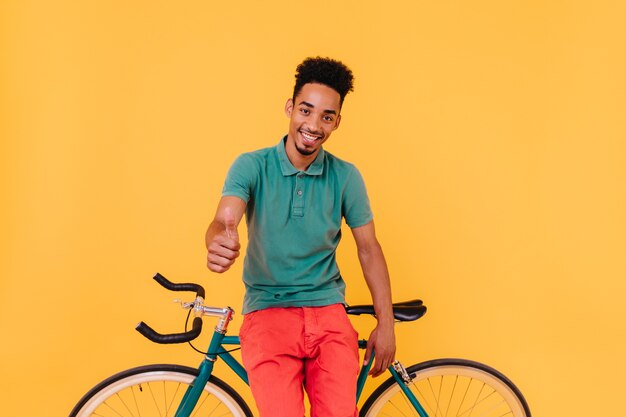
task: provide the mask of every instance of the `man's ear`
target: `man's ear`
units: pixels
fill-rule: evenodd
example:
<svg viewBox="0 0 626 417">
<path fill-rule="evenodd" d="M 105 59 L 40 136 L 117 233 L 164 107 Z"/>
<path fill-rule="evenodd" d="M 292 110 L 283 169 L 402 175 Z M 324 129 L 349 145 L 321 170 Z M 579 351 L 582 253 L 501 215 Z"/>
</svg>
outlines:
<svg viewBox="0 0 626 417">
<path fill-rule="evenodd" d="M 294 99 L 290 98 L 286 101 L 285 108 L 285 113 L 289 119 L 291 116 L 293 109 L 293 100 Z"/>
</svg>

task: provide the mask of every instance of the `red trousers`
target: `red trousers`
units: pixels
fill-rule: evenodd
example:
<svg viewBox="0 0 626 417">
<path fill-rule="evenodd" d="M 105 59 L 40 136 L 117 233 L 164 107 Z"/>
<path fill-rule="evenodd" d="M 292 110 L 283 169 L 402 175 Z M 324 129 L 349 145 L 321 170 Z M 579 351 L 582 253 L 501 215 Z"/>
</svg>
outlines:
<svg viewBox="0 0 626 417">
<path fill-rule="evenodd" d="M 261 417 L 304 417 L 303 386 L 311 402 L 311 417 L 358 417 L 356 405 L 356 385 L 359 369 L 358 338 L 341 303 L 322 307 L 302 307 L 272 308 L 255 311 L 246 315 L 240 333 L 243 363 L 248 373 L 251 389 Z"/>
</svg>

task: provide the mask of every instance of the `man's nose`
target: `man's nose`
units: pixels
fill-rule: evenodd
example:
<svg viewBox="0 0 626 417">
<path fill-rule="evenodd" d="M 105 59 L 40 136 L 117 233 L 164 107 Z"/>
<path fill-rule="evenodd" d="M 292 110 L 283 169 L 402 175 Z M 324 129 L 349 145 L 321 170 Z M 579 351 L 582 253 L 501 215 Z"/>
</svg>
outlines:
<svg viewBox="0 0 626 417">
<path fill-rule="evenodd" d="M 312 133 L 320 133 L 320 129 L 321 125 L 320 121 L 316 119 L 313 119 L 308 121 L 307 126 Z"/>
</svg>

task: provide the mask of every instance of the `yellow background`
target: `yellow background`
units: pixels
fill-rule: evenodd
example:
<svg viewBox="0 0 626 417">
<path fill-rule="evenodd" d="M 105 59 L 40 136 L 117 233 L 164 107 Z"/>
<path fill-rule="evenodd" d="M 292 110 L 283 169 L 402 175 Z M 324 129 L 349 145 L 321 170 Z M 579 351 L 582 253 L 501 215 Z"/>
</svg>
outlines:
<svg viewBox="0 0 626 417">
<path fill-rule="evenodd" d="M 157 270 L 175 281 L 196 280 L 208 287 L 207 303 L 241 308 L 240 266 L 220 277 L 205 270 L 204 231 L 213 214 L 227 167 L 239 153 L 275 144 L 288 127 L 282 108 L 292 91 L 294 67 L 307 55 L 338 57 L 352 67 L 356 76 L 355 92 L 346 98 L 342 125 L 326 145 L 328 150 L 358 165 L 365 178 L 392 276 L 395 301 L 422 296 L 430 310 L 423 320 L 398 327 L 398 356 L 407 364 L 437 357 L 465 357 L 488 363 L 511 377 L 525 394 L 535 416 L 619 415 L 625 386 L 626 286 L 626 9 L 622 1 L 387 1 L 381 2 L 49 1 L 4 0 L 0 4 L 0 231 L 0 341 L 2 416 L 65 416 L 83 393 L 106 376 L 131 366 L 159 362 L 195 365 L 202 359 L 186 346 L 157 346 L 140 337 L 132 327 L 142 319 L 163 331 L 180 331 L 184 315 L 170 300 L 175 297 L 150 280 Z M 369 301 L 348 232 L 340 254 L 350 304 Z M 362 334 L 372 327 L 373 320 L 361 317 L 354 322 Z"/>
</svg>

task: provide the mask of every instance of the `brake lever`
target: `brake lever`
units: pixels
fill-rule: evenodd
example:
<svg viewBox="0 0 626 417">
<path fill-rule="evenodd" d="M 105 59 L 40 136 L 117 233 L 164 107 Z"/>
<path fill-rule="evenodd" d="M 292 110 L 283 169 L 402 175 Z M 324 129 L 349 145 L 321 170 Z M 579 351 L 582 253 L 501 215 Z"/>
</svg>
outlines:
<svg viewBox="0 0 626 417">
<path fill-rule="evenodd" d="M 173 300 L 174 303 L 180 304 L 182 308 L 186 310 L 193 309 L 195 317 L 199 317 L 203 316 L 204 311 L 203 306 L 203 301 L 202 297 L 196 297 L 195 301 L 189 302 L 183 302 L 182 300 L 178 299 Z"/>
</svg>

